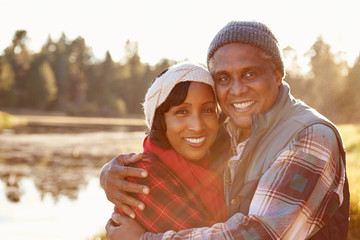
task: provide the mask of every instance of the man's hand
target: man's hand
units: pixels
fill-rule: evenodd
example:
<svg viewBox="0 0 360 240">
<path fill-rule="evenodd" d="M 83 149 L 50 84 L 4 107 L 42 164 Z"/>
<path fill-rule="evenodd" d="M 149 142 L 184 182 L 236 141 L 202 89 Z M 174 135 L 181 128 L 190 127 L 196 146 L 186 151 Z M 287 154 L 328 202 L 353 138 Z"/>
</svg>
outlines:
<svg viewBox="0 0 360 240">
<path fill-rule="evenodd" d="M 131 240 L 139 240 L 141 237 L 145 232 L 145 230 L 134 220 L 128 217 L 121 215 L 118 213 L 113 213 L 111 218 L 107 223 L 105 229 L 106 227 L 106 238 L 109 240 L 118 240 L 122 239 Z"/>
<path fill-rule="evenodd" d="M 121 210 L 127 215 L 133 218 L 135 217 L 135 213 L 130 206 L 134 206 L 142 210 L 145 208 L 144 204 L 136 199 L 129 196 L 125 193 L 127 192 L 148 194 L 150 191 L 147 186 L 136 184 L 127 181 L 123 178 L 131 176 L 141 178 L 147 177 L 148 173 L 145 169 L 125 167 L 131 163 L 136 162 L 142 159 L 142 154 L 136 154 L 132 153 L 127 155 L 123 154 L 116 157 L 109 162 L 104 165 L 101 171 L 100 176 L 100 183 L 105 192 L 108 200 L 115 204 L 116 207 Z"/>
</svg>

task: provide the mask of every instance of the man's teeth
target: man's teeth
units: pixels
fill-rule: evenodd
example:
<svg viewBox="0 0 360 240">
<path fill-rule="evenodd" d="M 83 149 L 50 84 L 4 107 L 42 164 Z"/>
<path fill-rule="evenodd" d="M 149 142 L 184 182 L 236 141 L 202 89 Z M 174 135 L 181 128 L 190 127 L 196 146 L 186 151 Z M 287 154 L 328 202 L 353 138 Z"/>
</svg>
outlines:
<svg viewBox="0 0 360 240">
<path fill-rule="evenodd" d="M 200 137 L 202 138 L 185 138 L 185 140 L 191 143 L 198 144 L 198 143 L 202 143 L 205 139 L 205 137 Z"/>
<path fill-rule="evenodd" d="M 247 102 L 239 103 L 235 103 L 233 104 L 235 108 L 244 109 L 248 107 L 254 103 L 256 101 L 249 101 Z"/>
</svg>

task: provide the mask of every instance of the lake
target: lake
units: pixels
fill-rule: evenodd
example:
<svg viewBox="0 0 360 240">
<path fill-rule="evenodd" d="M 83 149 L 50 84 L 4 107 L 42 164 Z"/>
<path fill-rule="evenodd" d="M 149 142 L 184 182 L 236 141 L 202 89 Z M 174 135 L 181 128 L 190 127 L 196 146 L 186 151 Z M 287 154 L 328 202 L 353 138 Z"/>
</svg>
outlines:
<svg viewBox="0 0 360 240">
<path fill-rule="evenodd" d="M 100 170 L 104 163 L 121 153 L 140 152 L 142 139 L 144 136 L 144 132 L 103 131 L 83 132 L 63 131 L 63 133 L 43 131 L 23 131 L 3 130 L 0 134 L 0 239 L 9 240 L 79 240 L 92 239 L 102 231 L 113 210 L 113 205 L 109 202 L 100 186 L 98 177 Z"/>
</svg>

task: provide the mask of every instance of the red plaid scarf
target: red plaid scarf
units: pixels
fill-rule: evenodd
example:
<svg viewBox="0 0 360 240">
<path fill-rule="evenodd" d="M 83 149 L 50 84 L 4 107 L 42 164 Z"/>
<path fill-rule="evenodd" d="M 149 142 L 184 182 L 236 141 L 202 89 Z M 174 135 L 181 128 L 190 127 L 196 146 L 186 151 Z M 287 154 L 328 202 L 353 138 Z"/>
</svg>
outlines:
<svg viewBox="0 0 360 240">
<path fill-rule="evenodd" d="M 215 221 L 223 221 L 227 219 L 227 212 L 224 197 L 222 178 L 216 173 L 206 168 L 209 166 L 208 158 L 205 158 L 195 163 L 185 160 L 182 156 L 172 149 L 166 150 L 157 146 L 150 141 L 147 136 L 144 140 L 143 147 L 144 151 L 148 151 L 157 155 L 167 168 L 168 168 L 188 187 L 197 195 Z"/>
</svg>

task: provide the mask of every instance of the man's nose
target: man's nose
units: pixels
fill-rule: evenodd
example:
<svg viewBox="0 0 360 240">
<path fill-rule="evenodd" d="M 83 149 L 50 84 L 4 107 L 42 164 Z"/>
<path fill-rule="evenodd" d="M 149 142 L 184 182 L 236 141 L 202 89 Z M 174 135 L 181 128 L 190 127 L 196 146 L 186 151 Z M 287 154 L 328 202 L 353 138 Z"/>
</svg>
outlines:
<svg viewBox="0 0 360 240">
<path fill-rule="evenodd" d="M 230 89 L 230 93 L 234 95 L 240 95 L 247 91 L 248 91 L 248 87 L 246 83 L 245 83 L 240 79 L 235 79 L 233 82 L 233 83 Z"/>
</svg>

